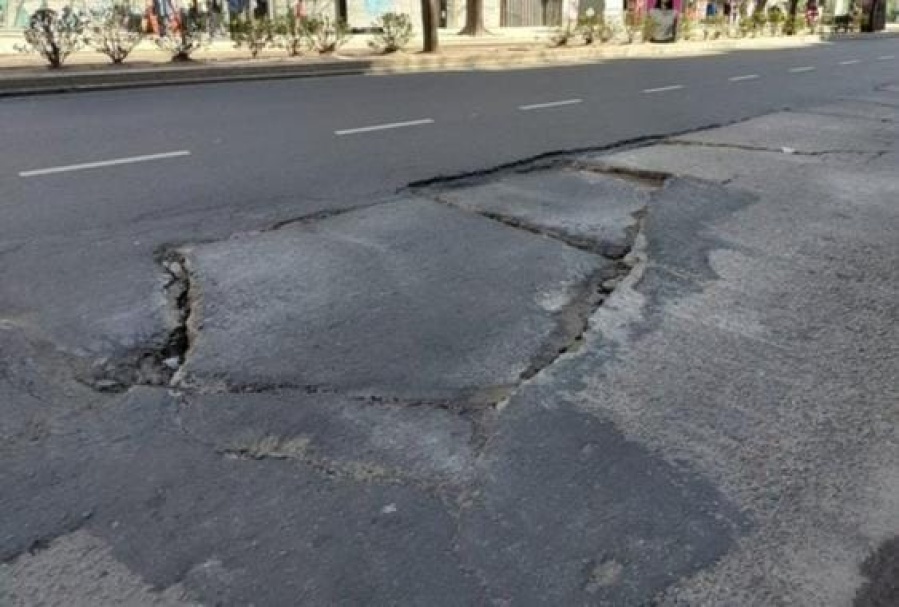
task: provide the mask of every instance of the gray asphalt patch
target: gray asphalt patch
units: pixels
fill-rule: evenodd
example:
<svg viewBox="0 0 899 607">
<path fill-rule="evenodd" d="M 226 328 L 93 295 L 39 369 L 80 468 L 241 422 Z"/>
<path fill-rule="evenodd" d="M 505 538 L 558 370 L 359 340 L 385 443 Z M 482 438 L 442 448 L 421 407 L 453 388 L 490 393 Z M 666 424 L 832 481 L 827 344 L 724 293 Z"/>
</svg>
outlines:
<svg viewBox="0 0 899 607">
<path fill-rule="evenodd" d="M 474 456 L 474 430 L 472 422 L 458 412 L 427 406 L 410 406 L 355 400 L 338 395 L 310 394 L 300 391 L 284 391 L 278 393 L 209 395 L 190 397 L 181 414 L 182 422 L 189 432 L 224 453 L 237 457 L 291 459 L 341 475 L 354 476 L 374 475 L 384 481 L 411 482 L 430 487 L 445 485 L 461 485 L 470 480 Z"/>
<path fill-rule="evenodd" d="M 297 225 L 249 238 L 198 246 L 187 252 L 192 274 L 194 335 L 181 376 L 185 385 L 264 386 L 320 386 L 358 393 L 408 398 L 439 399 L 470 397 L 472 393 L 517 382 L 536 361 L 566 344 L 571 337 L 562 329 L 566 307 L 604 276 L 614 273 L 613 263 L 557 242 L 425 200 L 406 200 L 325 219 L 312 225 Z"/>
<path fill-rule="evenodd" d="M 525 174 L 509 174 L 480 185 L 449 189 L 440 193 L 439 198 L 460 208 L 477 212 L 561 238 L 573 245 L 585 248 L 608 257 L 619 258 L 628 252 L 636 231 L 637 215 L 646 205 L 651 188 L 621 178 L 581 171 L 566 170 L 550 172 L 544 171 Z"/>
<path fill-rule="evenodd" d="M 811 154 L 837 152 L 878 152 L 888 148 L 896 137 L 897 129 L 888 125 L 873 123 L 868 120 L 844 117 L 832 119 L 812 113 L 794 112 L 784 112 L 768 115 L 725 127 L 702 131 L 674 138 L 670 141 L 707 145 L 730 146 L 777 151 L 785 149 Z"/>
</svg>

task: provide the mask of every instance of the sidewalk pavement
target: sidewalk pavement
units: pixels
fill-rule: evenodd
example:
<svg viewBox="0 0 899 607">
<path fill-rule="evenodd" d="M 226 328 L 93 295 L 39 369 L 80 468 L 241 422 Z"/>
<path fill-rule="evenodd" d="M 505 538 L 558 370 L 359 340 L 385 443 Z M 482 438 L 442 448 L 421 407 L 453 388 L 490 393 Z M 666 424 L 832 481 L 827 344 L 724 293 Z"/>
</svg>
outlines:
<svg viewBox="0 0 899 607">
<path fill-rule="evenodd" d="M 0 320 L 0 601 L 5 605 L 448 605 L 659 605 L 663 607 L 753 605 L 895 605 L 899 538 L 899 287 L 895 259 L 899 212 L 899 86 L 888 86 L 856 98 L 661 140 L 652 145 L 570 157 L 415 189 L 323 216 L 292 217 L 283 209 L 148 216 L 105 239 L 92 230 L 3 247 L 4 281 L 12 312 Z"/>
<path fill-rule="evenodd" d="M 887 37 L 899 35 L 899 30 L 870 34 L 841 35 L 836 38 L 821 35 L 788 37 L 734 39 L 680 42 L 675 44 L 613 44 L 551 48 L 547 41 L 553 30 L 546 28 L 536 28 L 525 32 L 507 33 L 478 40 L 456 35 L 444 35 L 441 53 L 432 55 L 410 51 L 387 55 L 375 55 L 365 48 L 364 37 L 357 37 L 352 44 L 333 55 L 288 58 L 283 51 L 266 50 L 255 60 L 249 59 L 246 49 L 236 49 L 230 41 L 222 40 L 194 54 L 195 61 L 187 64 L 172 64 L 165 53 L 155 49 L 150 41 L 144 41 L 122 66 L 112 66 L 103 55 L 88 51 L 75 53 L 62 70 L 49 71 L 37 55 L 0 54 L 0 96 L 192 83 L 355 74 L 385 74 L 453 70 L 498 70 L 597 62 L 621 58 L 676 57 L 709 55 L 737 50 L 797 48 L 826 43 L 832 39 Z"/>
</svg>

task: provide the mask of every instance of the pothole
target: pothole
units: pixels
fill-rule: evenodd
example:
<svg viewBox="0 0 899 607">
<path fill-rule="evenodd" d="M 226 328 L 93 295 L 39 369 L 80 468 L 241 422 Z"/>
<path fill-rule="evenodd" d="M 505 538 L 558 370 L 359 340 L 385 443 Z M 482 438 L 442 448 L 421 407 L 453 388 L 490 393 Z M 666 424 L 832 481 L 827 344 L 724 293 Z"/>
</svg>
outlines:
<svg viewBox="0 0 899 607">
<path fill-rule="evenodd" d="M 192 277 L 204 294 L 198 309 L 177 304 L 183 327 L 190 321 L 200 327 L 191 338 L 190 352 L 175 381 L 184 390 L 222 389 L 239 392 L 241 386 L 321 386 L 349 395 L 376 395 L 403 401 L 454 402 L 488 394 L 495 387 L 513 385 L 535 373 L 571 347 L 585 327 L 586 319 L 603 297 L 602 286 L 622 272 L 615 261 L 569 247 L 560 241 L 509 228 L 475 215 L 421 199 L 405 199 L 247 238 L 195 246 L 179 264 L 189 263 Z M 186 288 L 173 282 L 173 300 L 180 301 Z"/>
<path fill-rule="evenodd" d="M 95 361 L 86 373 L 86 383 L 100 392 L 123 392 L 133 385 L 168 386 L 184 361 L 189 344 L 187 323 L 191 313 L 190 280 L 185 258 L 179 252 L 169 251 L 162 255 L 159 261 L 167 276 L 163 286 L 170 316 L 167 323 L 171 328 L 158 347 L 144 347 L 135 349 L 125 354 Z"/>
</svg>

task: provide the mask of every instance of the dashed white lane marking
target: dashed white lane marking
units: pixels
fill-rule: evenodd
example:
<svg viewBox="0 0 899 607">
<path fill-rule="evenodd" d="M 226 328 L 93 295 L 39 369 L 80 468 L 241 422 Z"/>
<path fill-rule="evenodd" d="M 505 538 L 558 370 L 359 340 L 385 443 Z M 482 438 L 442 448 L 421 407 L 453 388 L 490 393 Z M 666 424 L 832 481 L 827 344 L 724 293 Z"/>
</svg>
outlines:
<svg viewBox="0 0 899 607">
<path fill-rule="evenodd" d="M 885 55 L 877 57 L 879 58 L 876 59 L 880 61 L 885 61 L 894 59 L 896 55 Z"/>
<path fill-rule="evenodd" d="M 789 69 L 790 74 L 791 73 L 800 73 L 813 71 L 817 68 L 810 66 L 804 66 L 800 67 L 796 67 Z"/>
<path fill-rule="evenodd" d="M 19 176 L 24 178 L 45 175 L 83 170 L 151 161 L 160 160 L 191 155 L 189 150 L 179 150 L 170 152 L 113 159 L 108 160 L 61 166 L 25 171 L 20 172 Z"/>
<path fill-rule="evenodd" d="M 760 78 L 760 76 L 756 74 L 749 74 L 747 75 L 735 76 L 729 78 L 729 81 L 734 82 L 753 80 Z"/>
<path fill-rule="evenodd" d="M 578 104 L 582 103 L 583 99 L 568 99 L 556 101 L 519 106 L 518 110 L 526 111 L 549 108 Z"/>
<path fill-rule="evenodd" d="M 646 89 L 643 90 L 642 93 L 649 94 L 665 92 L 679 90 L 685 88 L 684 85 L 671 85 L 669 86 Z"/>
<path fill-rule="evenodd" d="M 857 64 L 861 62 L 861 60 L 857 59 L 853 59 L 851 60 L 847 60 L 841 61 L 840 60 L 839 65 L 852 65 Z"/>
<path fill-rule="evenodd" d="M 423 119 L 400 122 L 375 125 L 334 131 L 334 135 L 341 136 L 379 131 L 402 128 L 425 125 L 435 123 L 432 118 Z"/>
</svg>

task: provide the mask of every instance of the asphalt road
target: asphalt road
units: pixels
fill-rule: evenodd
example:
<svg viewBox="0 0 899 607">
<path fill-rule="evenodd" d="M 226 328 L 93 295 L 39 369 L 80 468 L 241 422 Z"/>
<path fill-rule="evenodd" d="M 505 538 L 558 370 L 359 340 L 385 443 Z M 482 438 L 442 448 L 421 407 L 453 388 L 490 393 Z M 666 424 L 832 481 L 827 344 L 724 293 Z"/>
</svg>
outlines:
<svg viewBox="0 0 899 607">
<path fill-rule="evenodd" d="M 5 241 L 123 225 L 168 214 L 244 212 L 286 204 L 294 216 L 359 203 L 390 193 L 412 181 L 482 169 L 547 152 L 613 144 L 624 140 L 690 130 L 867 90 L 897 74 L 899 40 L 847 41 L 800 50 L 736 52 L 713 57 L 615 61 L 587 66 L 502 72 L 433 74 L 240 83 L 10 99 L 0 101 L 0 206 L 4 215 L 0 236 Z M 187 150 L 191 155 L 141 163 L 22 178 L 21 172 Z M 425 120 L 431 121 L 394 129 L 342 134 L 337 132 L 374 126 Z M 528 106 L 561 101 L 566 105 L 521 109 Z"/>
<path fill-rule="evenodd" d="M 849 604 L 864 582 L 865 607 L 893 591 L 897 505 L 895 210 L 899 40 L 885 39 L 702 58 L 625 61 L 563 69 L 238 83 L 0 100 L 0 513 L 0 601 L 17 605 L 358 604 L 389 605 L 696 605 Z M 759 119 L 613 153 L 569 155 L 571 165 L 401 192 L 410 182 L 475 171 L 550 152 L 591 149 L 755 117 Z M 605 173 L 608 166 L 682 176 L 665 180 Z M 864 560 L 879 545 L 883 558 Z"/>
</svg>

